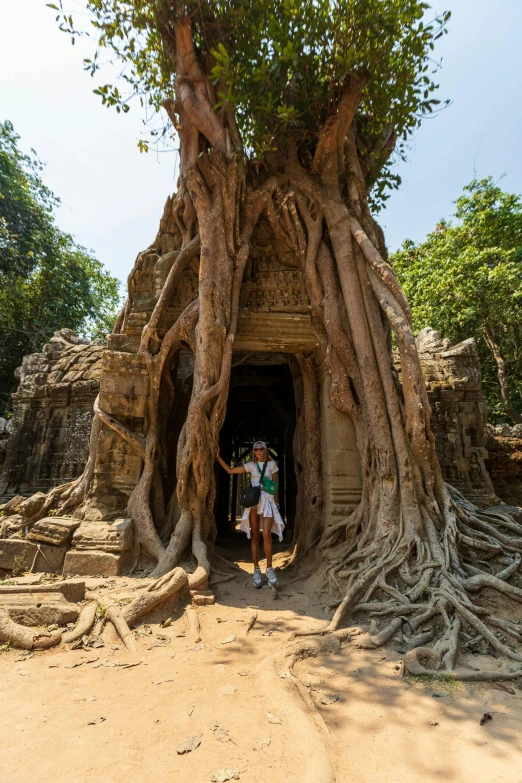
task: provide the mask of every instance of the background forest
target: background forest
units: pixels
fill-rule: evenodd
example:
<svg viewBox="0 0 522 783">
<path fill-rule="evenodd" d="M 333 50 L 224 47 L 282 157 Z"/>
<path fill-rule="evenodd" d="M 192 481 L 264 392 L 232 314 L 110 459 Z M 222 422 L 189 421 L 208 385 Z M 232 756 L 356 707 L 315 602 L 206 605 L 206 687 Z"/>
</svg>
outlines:
<svg viewBox="0 0 522 783">
<path fill-rule="evenodd" d="M 477 343 L 482 366 L 483 386 L 488 402 L 490 420 L 495 423 L 506 421 L 520 423 L 522 419 L 522 331 L 521 316 L 522 294 L 522 202 L 519 196 L 504 192 L 491 178 L 472 181 L 456 201 L 455 222 L 442 220 L 424 242 L 418 244 L 408 241 L 392 256 L 391 261 L 411 305 L 415 333 L 428 326 L 438 328 L 444 336 L 456 342 L 473 336 Z"/>
<path fill-rule="evenodd" d="M 11 393 L 16 387 L 14 373 L 24 355 L 39 351 L 56 329 L 67 328 L 92 339 L 103 336 L 112 329 L 119 300 L 119 281 L 108 273 L 94 256 L 56 225 L 54 213 L 60 202 L 44 183 L 42 177 L 43 165 L 34 151 L 29 155 L 21 151 L 18 136 L 9 120 L 0 124 L 0 416 L 9 411 Z"/>
</svg>

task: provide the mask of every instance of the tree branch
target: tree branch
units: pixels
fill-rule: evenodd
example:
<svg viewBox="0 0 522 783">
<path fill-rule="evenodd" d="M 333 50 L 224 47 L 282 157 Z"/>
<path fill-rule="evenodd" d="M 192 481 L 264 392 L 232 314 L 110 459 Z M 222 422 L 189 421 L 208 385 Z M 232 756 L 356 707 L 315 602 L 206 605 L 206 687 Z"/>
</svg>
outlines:
<svg viewBox="0 0 522 783">
<path fill-rule="evenodd" d="M 502 398 L 505 411 L 515 423 L 522 423 L 522 417 L 515 410 L 512 405 L 510 398 L 509 386 L 508 384 L 506 363 L 501 353 L 500 348 L 497 343 L 495 333 L 493 328 L 488 321 L 486 317 L 484 317 L 485 340 L 492 353 L 497 366 L 497 371 Z"/>
<path fill-rule="evenodd" d="M 125 440 L 136 447 L 139 451 L 142 458 L 144 455 L 144 441 L 143 437 L 137 433 L 132 432 L 126 427 L 117 421 L 100 409 L 97 397 L 94 404 L 94 414 L 99 417 L 99 419 L 111 429 L 116 432 Z"/>
<path fill-rule="evenodd" d="M 349 77 L 348 86 L 341 98 L 336 114 L 328 119 L 320 133 L 312 168 L 315 173 L 319 174 L 324 182 L 330 184 L 336 184 L 338 180 L 338 174 L 344 170 L 342 151 L 343 143 L 357 111 L 364 88 L 369 78 L 369 74 L 356 74 Z"/>
</svg>

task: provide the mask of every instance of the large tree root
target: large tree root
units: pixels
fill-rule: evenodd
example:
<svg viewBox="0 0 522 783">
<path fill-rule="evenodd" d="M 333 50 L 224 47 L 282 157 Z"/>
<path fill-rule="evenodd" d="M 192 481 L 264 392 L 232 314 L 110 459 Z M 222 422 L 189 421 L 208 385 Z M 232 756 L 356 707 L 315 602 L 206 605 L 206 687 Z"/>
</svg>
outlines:
<svg viewBox="0 0 522 783">
<path fill-rule="evenodd" d="M 371 616 L 374 632 L 358 637 L 355 645 L 365 649 L 374 649 L 389 643 L 398 634 L 401 645 L 408 650 L 405 667 L 413 673 L 431 673 L 473 681 L 496 679 L 497 672 L 471 672 L 456 665 L 460 649 L 478 644 L 487 645 L 505 658 L 522 664 L 522 653 L 513 645 L 522 642 L 522 634 L 518 625 L 475 603 L 473 596 L 485 588 L 499 593 L 516 602 L 522 602 L 522 590 L 507 582 L 520 571 L 522 536 L 505 536 L 504 529 L 520 533 L 513 520 L 477 509 L 452 488 L 448 487 L 450 498 L 447 505 L 447 514 L 457 520 L 456 531 L 461 529 L 460 520 L 465 519 L 465 548 L 458 562 L 452 558 L 451 543 L 441 539 L 433 527 L 427 541 L 407 547 L 401 547 L 386 539 L 381 542 L 379 556 L 373 547 L 361 545 L 345 552 L 334 564 L 335 584 L 339 584 L 339 579 L 347 580 L 344 597 L 338 606 L 331 621 L 322 628 L 301 632 L 308 636 L 336 633 L 345 617 L 359 612 Z M 473 543 L 488 545 L 489 561 L 478 560 Z M 416 656 L 419 649 L 425 659 L 431 649 L 429 665 L 421 665 Z M 522 676 L 522 668 L 498 675 L 507 678 Z"/>
<path fill-rule="evenodd" d="M 294 734 L 297 748 L 306 741 L 306 746 L 302 745 L 301 757 L 306 767 L 299 774 L 299 780 L 304 783 L 335 783 L 336 777 L 332 761 L 328 728 L 305 687 L 293 673 L 293 668 L 297 661 L 307 657 L 314 657 L 324 652 L 338 652 L 340 648 L 339 640 L 333 635 L 329 640 L 311 640 L 305 643 L 299 642 L 283 655 L 279 654 L 266 658 L 259 667 L 259 680 L 265 694 L 269 694 L 283 686 L 288 697 L 285 701 L 285 731 Z"/>
<path fill-rule="evenodd" d="M 48 632 L 35 631 L 12 621 L 5 609 L 0 609 L 0 641 L 6 642 L 14 646 L 29 650 L 45 650 L 60 644 L 62 638 L 62 634 L 59 630 Z"/>
<path fill-rule="evenodd" d="M 129 626 L 133 625 L 159 605 L 165 601 L 172 598 L 174 595 L 189 585 L 189 579 L 183 568 L 178 567 L 164 576 L 152 582 L 123 610 L 122 615 Z"/>
<path fill-rule="evenodd" d="M 89 633 L 95 622 L 97 610 L 99 605 L 97 600 L 91 601 L 83 607 L 80 614 L 75 628 L 63 634 L 63 641 L 66 643 L 71 643 Z"/>
<path fill-rule="evenodd" d="M 403 660 L 405 673 L 415 676 L 442 678 L 450 680 L 454 679 L 471 682 L 503 681 L 515 679 L 522 677 L 522 668 L 517 671 L 508 671 L 504 670 L 490 671 L 486 670 L 476 671 L 466 669 L 446 670 L 442 671 L 436 667 L 441 663 L 441 656 L 436 654 L 432 649 L 419 647 L 406 653 Z"/>
<path fill-rule="evenodd" d="M 111 621 L 116 631 L 127 649 L 132 652 L 137 652 L 137 646 L 136 641 L 128 624 L 119 609 L 114 604 L 106 608 L 106 618 Z"/>
</svg>

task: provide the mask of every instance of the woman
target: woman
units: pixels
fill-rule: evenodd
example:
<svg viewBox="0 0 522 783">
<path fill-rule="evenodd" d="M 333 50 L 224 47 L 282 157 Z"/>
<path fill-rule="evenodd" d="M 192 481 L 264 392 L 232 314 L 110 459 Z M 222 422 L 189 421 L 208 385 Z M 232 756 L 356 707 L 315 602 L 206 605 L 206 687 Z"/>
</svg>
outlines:
<svg viewBox="0 0 522 783">
<path fill-rule="evenodd" d="M 259 564 L 259 544 L 260 530 L 262 524 L 264 547 L 267 563 L 266 574 L 269 585 L 275 587 L 278 583 L 272 564 L 272 532 L 277 533 L 281 542 L 284 525 L 278 506 L 278 493 L 274 496 L 262 490 L 259 502 L 257 507 L 245 508 L 239 528 L 244 531 L 251 540 L 251 548 L 254 567 L 253 583 L 255 588 L 262 588 L 263 580 Z M 258 440 L 253 446 L 254 462 L 248 462 L 241 466 L 232 468 L 224 462 L 220 455 L 219 448 L 216 457 L 219 463 L 230 475 L 235 474 L 250 473 L 252 486 L 259 486 L 261 473 L 268 458 L 268 451 L 266 443 Z M 267 461 L 264 477 L 277 482 L 278 472 L 278 465 L 273 461 Z"/>
</svg>

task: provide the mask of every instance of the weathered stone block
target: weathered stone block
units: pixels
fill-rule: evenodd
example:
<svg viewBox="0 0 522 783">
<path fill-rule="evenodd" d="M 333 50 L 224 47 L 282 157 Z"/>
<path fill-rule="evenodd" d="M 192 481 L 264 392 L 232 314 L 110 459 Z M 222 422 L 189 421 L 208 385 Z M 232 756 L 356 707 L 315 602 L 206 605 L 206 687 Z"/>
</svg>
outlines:
<svg viewBox="0 0 522 783">
<path fill-rule="evenodd" d="M 77 580 L 64 580 L 57 582 L 45 584 L 37 584 L 40 576 L 36 574 L 29 577 L 27 576 L 18 578 L 15 584 L 5 585 L 0 585 L 0 603 L 4 595 L 25 595 L 38 596 L 42 594 L 61 594 L 67 602 L 79 603 L 85 599 L 85 581 Z M 35 579 L 35 584 L 29 583 L 27 579 Z"/>
<path fill-rule="evenodd" d="M 32 568 L 35 573 L 51 573 L 56 574 L 61 572 L 68 546 L 56 546 L 40 544 Z"/>
<path fill-rule="evenodd" d="M 73 547 L 78 550 L 93 550 L 116 553 L 132 550 L 133 544 L 133 522 L 131 518 L 108 521 L 101 520 L 95 521 L 84 521 L 73 534 Z"/>
<path fill-rule="evenodd" d="M 148 394 L 148 377 L 142 374 L 133 373 L 131 374 L 124 374 L 113 372 L 105 372 L 101 378 L 100 391 L 104 393 L 122 394 L 134 398 L 137 396 L 142 396 Z"/>
<path fill-rule="evenodd" d="M 0 519 L 0 538 L 9 538 L 16 533 L 20 533 L 26 521 L 22 515 L 18 514 L 13 514 Z"/>
<path fill-rule="evenodd" d="M 109 334 L 107 340 L 107 348 L 113 351 L 132 353 L 136 353 L 139 347 L 139 343 L 140 339 L 139 336 L 123 334 Z"/>
<path fill-rule="evenodd" d="M 16 566 L 18 570 L 29 570 L 37 552 L 36 544 L 23 539 L 2 539 L 0 542 L 0 569 L 11 570 Z"/>
<path fill-rule="evenodd" d="M 67 552 L 65 559 L 63 572 L 65 576 L 75 575 L 84 576 L 116 576 L 120 574 L 124 566 L 124 555 L 92 550 L 80 550 L 72 549 Z"/>
<path fill-rule="evenodd" d="M 23 501 L 20 505 L 20 514 L 25 517 L 30 517 L 40 511 L 46 498 L 45 492 L 38 492 Z"/>
<path fill-rule="evenodd" d="M 144 358 L 141 356 L 121 351 L 113 351 L 105 350 L 103 357 L 103 372 L 110 372 L 120 374 L 139 374 L 148 376 L 148 372 Z M 148 317 L 145 312 L 143 315 L 148 321 Z"/>
<path fill-rule="evenodd" d="M 0 605 L 5 608 L 13 621 L 28 626 L 40 626 L 53 624 L 64 625 L 77 620 L 81 609 L 77 604 L 69 603 L 61 594 L 49 594 L 29 595 L 15 594 L 7 595 L 0 595 Z"/>
<path fill-rule="evenodd" d="M 114 393 L 106 393 L 104 392 L 100 394 L 100 399 L 99 403 L 102 410 L 107 413 L 114 416 L 144 418 L 146 411 L 147 400 L 146 396 L 136 397 L 130 397 L 126 395 Z"/>
<path fill-rule="evenodd" d="M 40 520 L 34 525 L 27 538 L 32 541 L 53 545 L 57 547 L 69 546 L 74 532 L 80 526 L 80 520 L 70 518 L 52 517 L 47 517 Z"/>
<path fill-rule="evenodd" d="M 17 495 L 12 498 L 6 503 L 0 506 L 0 511 L 2 511 L 4 516 L 18 514 L 20 509 L 21 504 L 26 500 L 24 496 Z"/>
</svg>

